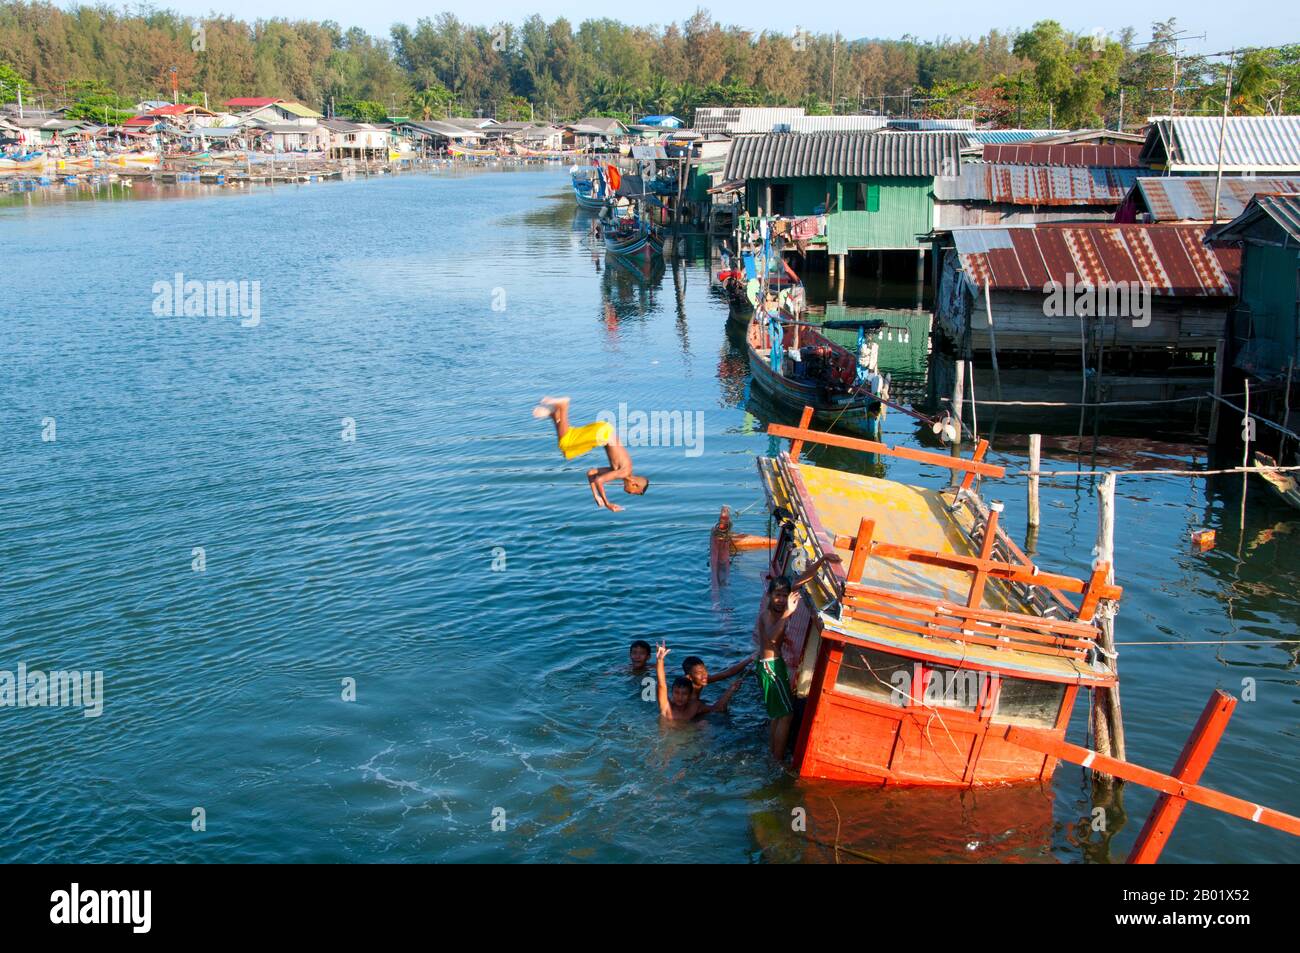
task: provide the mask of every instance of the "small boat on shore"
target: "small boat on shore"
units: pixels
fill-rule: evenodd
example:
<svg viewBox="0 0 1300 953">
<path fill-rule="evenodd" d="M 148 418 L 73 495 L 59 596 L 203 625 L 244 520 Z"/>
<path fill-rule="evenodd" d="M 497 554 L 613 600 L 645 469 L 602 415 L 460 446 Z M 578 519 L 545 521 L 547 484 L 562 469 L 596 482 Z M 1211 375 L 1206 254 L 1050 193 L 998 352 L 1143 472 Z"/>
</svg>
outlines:
<svg viewBox="0 0 1300 953">
<path fill-rule="evenodd" d="M 48 161 L 47 155 L 43 152 L 33 152 L 23 154 L 0 157 L 0 173 L 39 171 L 44 168 Z"/>
</svg>

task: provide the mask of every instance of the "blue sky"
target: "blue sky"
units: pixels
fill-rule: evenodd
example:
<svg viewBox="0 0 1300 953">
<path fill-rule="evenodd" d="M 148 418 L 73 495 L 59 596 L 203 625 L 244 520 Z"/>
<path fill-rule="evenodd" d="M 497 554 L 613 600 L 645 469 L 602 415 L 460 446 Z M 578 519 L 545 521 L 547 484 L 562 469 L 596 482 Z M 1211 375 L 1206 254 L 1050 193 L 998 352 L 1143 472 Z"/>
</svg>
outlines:
<svg viewBox="0 0 1300 953">
<path fill-rule="evenodd" d="M 1213 52 L 1230 48 L 1300 42 L 1300 7 L 1292 0 L 1274 0 L 1235 7 L 1218 0 L 1160 0 L 1092 0 L 1087 5 L 1053 0 L 1020 6 L 975 3 L 970 0 L 932 0 L 922 3 L 875 3 L 820 0 L 806 4 L 759 0 L 704 3 L 693 0 L 659 0 L 653 3 L 600 3 L 589 0 L 375 0 L 362 4 L 339 0 L 155 0 L 156 5 L 200 17 L 214 10 L 248 19 L 273 16 L 336 20 L 345 27 L 357 25 L 384 36 L 394 22 L 414 23 L 418 18 L 446 10 L 470 22 L 486 25 L 503 20 L 518 23 L 535 12 L 549 21 L 562 15 L 574 22 L 604 15 L 630 23 L 657 24 L 683 20 L 703 4 L 720 22 L 761 30 L 830 32 L 838 29 L 843 36 L 897 38 L 909 33 L 923 39 L 978 36 L 993 28 L 1012 31 L 1044 18 L 1056 19 L 1072 30 L 1089 34 L 1100 28 L 1111 33 L 1129 25 L 1147 38 L 1151 22 L 1176 16 L 1180 27 L 1192 34 L 1206 33 L 1206 40 L 1189 40 L 1185 47 L 1192 52 Z"/>
</svg>

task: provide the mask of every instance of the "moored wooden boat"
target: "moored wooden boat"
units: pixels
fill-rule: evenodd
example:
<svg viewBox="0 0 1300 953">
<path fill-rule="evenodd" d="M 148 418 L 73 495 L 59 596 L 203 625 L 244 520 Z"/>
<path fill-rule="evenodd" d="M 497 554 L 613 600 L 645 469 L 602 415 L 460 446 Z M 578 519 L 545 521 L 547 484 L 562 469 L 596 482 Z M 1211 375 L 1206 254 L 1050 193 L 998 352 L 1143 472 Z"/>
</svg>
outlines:
<svg viewBox="0 0 1300 953">
<path fill-rule="evenodd" d="M 802 776 L 880 785 L 973 785 L 1050 779 L 1057 759 L 1007 740 L 1008 727 L 1029 727 L 1051 739 L 1062 740 L 1079 690 L 1115 686 L 1116 674 L 1097 645 L 1096 617 L 1102 600 L 1118 600 L 1122 590 L 1107 582 L 1108 565 L 1098 565 L 1087 580 L 1040 571 L 998 526 L 1000 506 L 986 506 L 972 485 L 976 475 L 1002 476 L 1001 468 L 982 463 L 983 442 L 973 461 L 807 430 L 813 414 L 806 408 L 800 429 L 771 425 L 769 433 L 794 437 L 790 451 L 757 461 L 769 504 L 783 528 L 772 561 L 773 572 L 792 575 L 825 553 L 839 553 L 842 563 L 826 565 L 809 585 L 790 623 L 783 651 L 795 697 L 805 701 L 794 754 L 794 768 Z M 815 466 L 798 459 L 805 440 L 917 460 L 965 472 L 960 486 L 936 490 Z M 1077 606 L 1065 593 L 1079 594 Z"/>
<path fill-rule="evenodd" d="M 1279 498 L 1300 510 L 1300 485 L 1297 481 L 1293 472 L 1279 472 L 1275 470 L 1261 468 L 1275 468 L 1278 464 L 1272 457 L 1257 451 L 1254 455 L 1255 465 L 1259 467 L 1258 474 L 1269 486 Z"/>
<path fill-rule="evenodd" d="M 750 322 L 746 335 L 753 384 L 777 402 L 795 408 L 810 406 L 821 423 L 847 426 L 876 435 L 884 419 L 890 387 L 890 380 L 878 367 L 878 346 L 868 338 L 886 324 L 880 319 L 828 322 L 821 327 L 857 331 L 859 339 L 857 354 L 827 338 L 818 327 L 797 319 L 802 309 L 788 303 L 801 300 L 799 295 L 782 296 L 788 304 L 775 307 L 762 302 Z"/>
<path fill-rule="evenodd" d="M 606 225 L 604 231 L 604 240 L 607 253 L 621 257 L 638 257 L 651 258 L 662 254 L 663 243 L 650 223 L 639 217 L 621 217 Z"/>
<path fill-rule="evenodd" d="M 572 188 L 576 202 L 581 208 L 595 210 L 603 209 L 607 202 L 607 194 L 604 179 L 599 168 L 595 166 L 574 166 L 570 171 Z"/>
</svg>

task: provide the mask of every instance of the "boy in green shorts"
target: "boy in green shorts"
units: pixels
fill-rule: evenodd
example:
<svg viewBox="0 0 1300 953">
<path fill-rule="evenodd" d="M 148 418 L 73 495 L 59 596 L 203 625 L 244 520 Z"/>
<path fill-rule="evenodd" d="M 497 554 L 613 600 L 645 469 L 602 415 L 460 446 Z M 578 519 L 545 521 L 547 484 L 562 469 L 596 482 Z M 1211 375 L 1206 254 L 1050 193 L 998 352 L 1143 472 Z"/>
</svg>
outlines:
<svg viewBox="0 0 1300 953">
<path fill-rule="evenodd" d="M 756 672 L 762 697 L 770 719 L 769 738 L 771 753 L 778 762 L 784 759 L 792 721 L 793 707 L 789 673 L 781 654 L 789 620 L 798 605 L 796 591 L 812 579 L 823 564 L 841 561 L 839 555 L 831 554 L 819 558 L 794 582 L 783 576 L 772 578 L 769 582 L 765 604 L 756 621 L 754 631 L 759 650 Z"/>
</svg>

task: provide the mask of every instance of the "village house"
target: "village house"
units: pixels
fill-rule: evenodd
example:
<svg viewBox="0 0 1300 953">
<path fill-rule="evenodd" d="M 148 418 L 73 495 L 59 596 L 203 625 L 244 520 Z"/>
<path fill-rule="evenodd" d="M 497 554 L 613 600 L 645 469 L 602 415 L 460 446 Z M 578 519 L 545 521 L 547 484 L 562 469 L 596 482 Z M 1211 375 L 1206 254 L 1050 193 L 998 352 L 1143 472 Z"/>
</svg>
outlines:
<svg viewBox="0 0 1300 953">
<path fill-rule="evenodd" d="M 563 127 L 564 133 L 561 140 L 565 149 L 607 149 L 627 136 L 627 127 L 617 120 L 600 116 L 590 116 L 575 123 L 570 123 Z"/>
<path fill-rule="evenodd" d="M 1142 172 L 1137 160 L 1138 144 L 1115 148 L 1072 143 L 1056 145 L 1036 140 L 1025 143 L 995 143 L 981 145 L 982 162 L 964 162 L 956 175 L 939 177 L 935 183 L 935 230 L 941 232 L 968 225 L 1017 224 L 1056 221 L 1110 221 Z"/>
<path fill-rule="evenodd" d="M 176 128 L 187 128 L 197 125 L 213 125 L 218 118 L 218 114 L 201 106 L 190 104 L 168 104 L 144 112 L 127 120 L 122 126 L 127 129 L 146 130 L 159 125 L 169 125 Z"/>
<path fill-rule="evenodd" d="M 807 252 L 825 252 L 829 267 L 842 277 L 852 255 L 865 251 L 879 252 L 883 266 L 885 256 L 911 255 L 922 278 L 924 255 L 935 223 L 934 190 L 937 177 L 958 174 L 965 139 L 961 133 L 943 132 L 781 133 L 735 137 L 721 177 L 726 182 L 744 182 L 741 229 L 752 228 L 759 218 L 789 221 L 790 236 Z"/>
<path fill-rule="evenodd" d="M 1151 170 L 1176 175 L 1215 175 L 1220 167 L 1219 145 L 1222 131 L 1222 172 L 1226 175 L 1287 175 L 1300 173 L 1300 116 L 1254 116 L 1202 117 L 1154 117 L 1140 153 L 1140 161 Z"/>
<path fill-rule="evenodd" d="M 346 120 L 326 118 L 320 120 L 319 124 L 327 133 L 325 147 L 328 158 L 348 158 L 370 160 L 387 160 L 390 149 L 388 131 L 374 124 L 353 122 Z"/>
<path fill-rule="evenodd" d="M 561 128 L 549 125 L 522 121 L 497 122 L 480 130 L 488 143 L 511 142 L 532 150 L 543 151 L 557 151 L 563 148 L 564 132 Z"/>
<path fill-rule="evenodd" d="M 238 114 L 238 122 L 245 125 L 260 122 L 278 126 L 316 126 L 323 115 L 299 103 L 278 100 L 242 110 Z"/>
<path fill-rule="evenodd" d="M 1293 378 L 1300 361 L 1300 189 L 1285 194 L 1255 194 L 1237 217 L 1212 229 L 1205 239 L 1216 247 L 1241 246 L 1241 268 L 1238 300 L 1230 315 L 1226 335 L 1226 365 L 1256 382 L 1279 383 L 1282 378 Z M 1226 383 L 1226 388 L 1234 392 L 1238 388 Z"/>
<path fill-rule="evenodd" d="M 1240 215 L 1255 195 L 1269 193 L 1300 193 L 1300 176 L 1287 177 L 1197 176 L 1141 176 L 1136 182 L 1116 214 L 1115 220 L 1121 222 L 1167 222 L 1224 223 Z M 1215 203 L 1216 192 L 1218 196 L 1218 210 L 1216 216 Z"/>
<path fill-rule="evenodd" d="M 431 155 L 445 153 L 450 146 L 477 147 L 482 143 L 484 136 L 481 130 L 468 128 L 447 121 L 437 120 L 406 120 L 395 124 L 394 129 L 396 134 L 410 141 L 414 151 L 421 155 Z"/>
<path fill-rule="evenodd" d="M 1206 248 L 1204 225 L 1152 225 L 1101 223 L 1042 223 L 1034 225 L 955 228 L 944 260 L 934 306 L 937 394 L 948 393 L 952 360 L 980 360 L 983 393 L 996 385 L 1007 400 L 1080 401 L 1082 380 L 1086 380 L 1088 401 L 1168 399 L 1207 393 L 1212 384 L 1213 360 L 1238 280 L 1240 253 L 1233 248 Z"/>
</svg>

